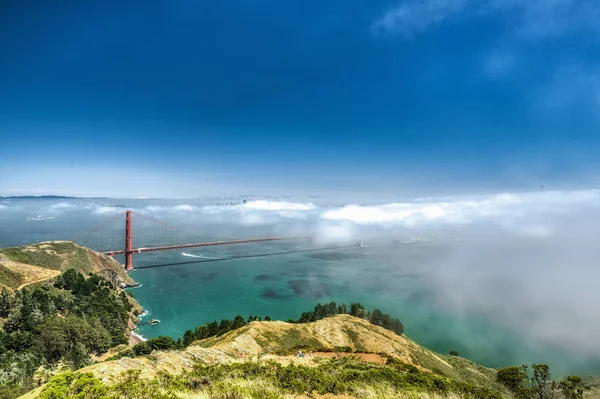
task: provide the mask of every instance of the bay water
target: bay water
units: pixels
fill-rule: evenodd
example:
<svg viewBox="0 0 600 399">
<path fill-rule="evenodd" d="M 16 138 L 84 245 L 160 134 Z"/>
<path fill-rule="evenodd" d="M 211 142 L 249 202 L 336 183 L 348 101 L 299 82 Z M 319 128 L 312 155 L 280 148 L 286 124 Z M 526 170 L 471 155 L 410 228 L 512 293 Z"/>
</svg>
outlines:
<svg viewBox="0 0 600 399">
<path fill-rule="evenodd" d="M 403 321 L 406 335 L 420 344 L 441 353 L 453 350 L 478 363 L 491 367 L 537 363 L 550 363 L 555 375 L 574 374 L 600 374 L 600 361 L 594 357 L 584 359 L 564 348 L 536 343 L 521 332 L 496 322 L 493 314 L 460 311 L 444 303 L 429 280 L 436 270 L 429 270 L 432 256 L 443 259 L 448 243 L 441 241 L 417 241 L 403 242 L 368 242 L 366 247 L 356 246 L 214 262 L 206 261 L 216 258 L 285 252 L 310 248 L 293 243 L 270 243 L 200 248 L 134 255 L 134 264 L 138 268 L 130 274 L 141 286 L 129 290 L 147 312 L 136 331 L 148 339 L 164 335 L 180 338 L 186 330 L 215 320 L 230 319 L 239 314 L 246 318 L 250 315 L 282 320 L 298 318 L 303 311 L 311 310 L 318 302 L 359 302 L 369 309 L 378 308 Z M 0 246 L 7 247 L 48 240 L 67 239 L 98 224 L 127 208 L 159 210 L 181 206 L 180 202 L 159 200 L 67 199 L 0 198 Z M 194 207 L 217 206 L 218 199 L 195 201 Z M 163 215 L 167 222 L 179 216 L 172 213 Z M 160 319 L 160 324 L 150 325 L 149 319 Z M 227 234 L 235 235 L 235 228 Z M 171 266 L 152 267 L 167 264 Z"/>
</svg>

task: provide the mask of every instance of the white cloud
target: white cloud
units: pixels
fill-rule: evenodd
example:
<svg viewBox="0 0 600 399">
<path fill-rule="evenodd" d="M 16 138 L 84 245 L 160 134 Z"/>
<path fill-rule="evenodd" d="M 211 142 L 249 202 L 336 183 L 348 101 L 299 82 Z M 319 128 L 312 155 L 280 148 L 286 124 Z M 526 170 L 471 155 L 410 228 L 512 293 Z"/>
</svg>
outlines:
<svg viewBox="0 0 600 399">
<path fill-rule="evenodd" d="M 507 221 L 517 221 L 526 219 L 532 213 L 546 212 L 552 214 L 562 214 L 574 209 L 577 205 L 600 206 L 600 192 L 596 190 L 589 191 L 555 192 L 547 192 L 512 194 L 499 194 L 479 197 L 437 201 L 433 199 L 426 201 L 369 206 L 348 205 L 342 208 L 323 212 L 321 218 L 334 221 L 348 221 L 356 224 L 369 225 L 377 224 L 386 225 L 398 225 L 407 227 L 433 223 L 448 225 L 454 224 L 459 225 L 487 222 L 495 223 L 502 226 L 506 226 Z M 540 231 L 536 226 L 532 231 Z"/>
<path fill-rule="evenodd" d="M 509 11 L 515 13 L 507 15 L 508 19 L 512 18 L 512 22 L 517 34 L 524 38 L 535 39 L 542 39 L 556 37 L 575 32 L 600 31 L 600 5 L 597 1 L 579 0 L 493 0 L 489 2 L 491 11 Z"/>
<path fill-rule="evenodd" d="M 116 207 L 104 206 L 100 206 L 96 208 L 95 207 L 94 213 L 97 214 L 104 214 L 113 213 L 124 212 L 124 210 L 120 208 Z"/>
<path fill-rule="evenodd" d="M 440 23 L 449 17 L 462 11 L 468 3 L 468 0 L 430 0 L 428 1 L 411 1 L 403 2 L 397 6 L 387 11 L 382 17 L 375 21 L 372 27 L 376 32 L 382 31 L 385 33 L 400 34 L 406 38 L 411 38 L 416 35 L 422 33 Z"/>
<path fill-rule="evenodd" d="M 319 227 L 341 226 L 355 233 L 365 229 L 410 229 L 428 226 L 465 226 L 486 223 L 513 233 L 538 237 L 550 235 L 553 231 L 552 218 L 567 215 L 580 209 L 600 209 L 600 190 L 584 190 L 580 191 L 545 191 L 521 193 L 503 193 L 487 195 L 417 199 L 413 201 L 371 205 L 350 204 L 332 208 L 320 207 L 310 202 L 297 202 L 266 200 L 251 201 L 245 204 L 225 206 L 208 205 L 194 202 L 184 203 L 138 206 L 129 207 L 135 212 L 147 215 L 173 225 L 199 222 L 237 224 L 252 226 L 284 226 L 288 223 L 297 223 L 316 234 Z M 96 215 L 122 213 L 125 209 L 122 205 L 116 206 L 75 200 L 47 205 L 49 210 L 90 210 Z"/>
<path fill-rule="evenodd" d="M 63 209 L 74 208 L 77 206 L 75 205 L 70 203 L 60 202 L 62 203 L 52 204 L 54 205 L 50 206 L 50 209 L 57 210 Z"/>
<path fill-rule="evenodd" d="M 520 37 L 530 39 L 542 39 L 555 37 L 571 33 L 591 31 L 596 33 L 600 32 L 600 2 L 589 0 L 420 0 L 398 2 L 396 6 L 389 9 L 378 19 L 374 21 L 372 26 L 375 31 L 396 34 L 409 38 L 433 28 L 445 21 L 456 17 L 473 18 L 487 17 L 491 15 L 497 15 L 505 18 L 507 30 Z"/>
<path fill-rule="evenodd" d="M 193 206 L 185 204 L 184 204 L 182 205 L 178 205 L 173 208 L 176 211 L 186 212 L 187 211 L 192 211 L 196 208 Z"/>
<path fill-rule="evenodd" d="M 258 200 L 256 201 L 252 201 L 242 205 L 242 208 L 247 209 L 261 210 L 272 211 L 304 211 L 316 209 L 312 203 L 294 203 L 283 201 L 276 201 Z"/>
<path fill-rule="evenodd" d="M 335 232 L 340 228 L 350 231 L 353 240 L 359 238 L 361 231 L 372 230 L 400 229 L 405 231 L 431 226 L 438 227 L 478 225 L 482 223 L 495 226 L 507 232 L 529 237 L 546 237 L 554 232 L 553 218 L 569 215 L 582 207 L 588 209 L 600 209 L 600 191 L 596 190 L 578 191 L 546 191 L 523 193 L 503 193 L 488 195 L 418 199 L 414 201 L 372 205 L 361 205 L 351 204 L 334 208 L 323 208 L 309 202 L 296 202 L 265 200 L 252 201 L 242 205 L 220 206 L 195 204 L 153 205 L 130 209 L 173 225 L 215 223 L 250 226 L 277 226 L 285 230 L 290 223 L 301 225 L 306 233 L 323 236 L 322 227 Z M 124 211 L 123 206 L 95 205 L 63 202 L 48 206 L 50 210 L 91 209 L 94 214 L 116 214 Z M 341 237 L 345 234 L 334 234 Z"/>
</svg>

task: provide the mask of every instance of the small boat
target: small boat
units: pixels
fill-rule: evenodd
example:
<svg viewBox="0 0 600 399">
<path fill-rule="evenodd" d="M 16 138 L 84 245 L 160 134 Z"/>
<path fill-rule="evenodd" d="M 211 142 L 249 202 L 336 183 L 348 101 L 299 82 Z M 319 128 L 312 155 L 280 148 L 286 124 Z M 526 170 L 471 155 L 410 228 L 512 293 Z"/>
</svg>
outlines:
<svg viewBox="0 0 600 399">
<path fill-rule="evenodd" d="M 149 322 L 150 325 L 154 325 L 160 323 L 160 320 L 155 319 L 151 319 Z"/>
</svg>

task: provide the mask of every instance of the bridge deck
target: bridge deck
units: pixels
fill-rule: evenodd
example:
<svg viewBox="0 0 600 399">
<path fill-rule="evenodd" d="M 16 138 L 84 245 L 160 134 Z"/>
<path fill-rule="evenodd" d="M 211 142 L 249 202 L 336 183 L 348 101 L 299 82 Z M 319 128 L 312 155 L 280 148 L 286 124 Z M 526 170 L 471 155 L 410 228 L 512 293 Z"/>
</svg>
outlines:
<svg viewBox="0 0 600 399">
<path fill-rule="evenodd" d="M 185 244 L 155 247 L 145 247 L 132 249 L 130 253 L 138 253 L 180 249 L 189 248 L 213 246 L 248 243 L 267 242 L 273 241 L 294 240 L 309 237 L 290 237 L 286 238 L 280 237 L 271 237 L 267 238 L 257 238 L 223 241 L 205 242 L 201 243 Z M 114 256 L 128 253 L 128 250 L 118 250 L 116 251 L 108 251 L 104 252 L 105 255 Z"/>
</svg>

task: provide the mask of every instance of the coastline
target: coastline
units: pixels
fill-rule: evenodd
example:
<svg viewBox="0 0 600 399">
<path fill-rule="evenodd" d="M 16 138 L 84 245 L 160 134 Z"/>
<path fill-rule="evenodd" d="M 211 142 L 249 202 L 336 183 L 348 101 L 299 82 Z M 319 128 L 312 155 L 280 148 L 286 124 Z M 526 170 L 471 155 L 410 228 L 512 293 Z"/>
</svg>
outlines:
<svg viewBox="0 0 600 399">
<path fill-rule="evenodd" d="M 130 326 L 129 336 L 128 341 L 128 346 L 133 346 L 142 342 L 148 340 L 140 334 L 136 332 L 137 326 L 142 320 L 144 316 L 148 315 L 148 311 L 140 307 L 142 311 L 136 318 L 137 321 L 133 322 L 132 320 L 132 326 Z"/>
<path fill-rule="evenodd" d="M 143 342 L 148 340 L 141 335 L 134 332 L 136 331 L 131 331 L 129 335 L 128 341 L 128 345 L 131 347 Z"/>
</svg>

